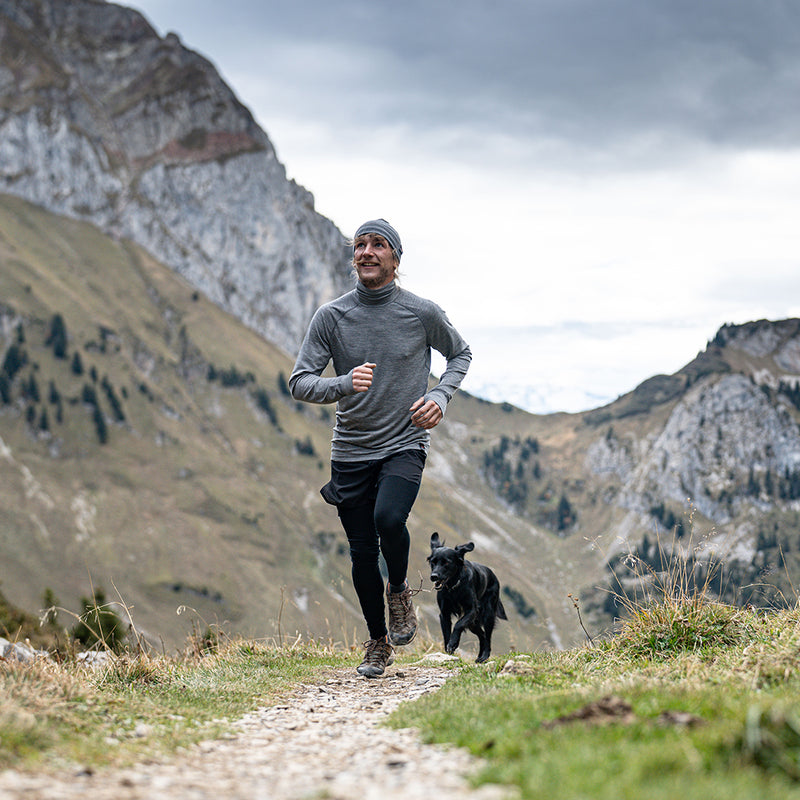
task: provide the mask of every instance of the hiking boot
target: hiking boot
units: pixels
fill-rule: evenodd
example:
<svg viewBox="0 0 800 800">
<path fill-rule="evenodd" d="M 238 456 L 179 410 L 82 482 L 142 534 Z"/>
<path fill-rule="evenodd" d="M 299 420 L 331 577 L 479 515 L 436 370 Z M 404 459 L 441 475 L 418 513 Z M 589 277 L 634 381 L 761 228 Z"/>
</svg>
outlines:
<svg viewBox="0 0 800 800">
<path fill-rule="evenodd" d="M 404 588 L 401 592 L 391 592 L 387 586 L 386 594 L 389 613 L 388 634 L 390 642 L 395 645 L 405 645 L 411 642 L 416 634 L 417 626 L 417 620 L 411 599 L 412 591 L 406 581 Z"/>
<path fill-rule="evenodd" d="M 363 661 L 357 668 L 358 673 L 367 677 L 376 677 L 382 674 L 387 666 L 391 665 L 394 661 L 393 648 L 386 637 L 379 639 L 371 639 L 365 643 L 366 650 Z"/>
</svg>

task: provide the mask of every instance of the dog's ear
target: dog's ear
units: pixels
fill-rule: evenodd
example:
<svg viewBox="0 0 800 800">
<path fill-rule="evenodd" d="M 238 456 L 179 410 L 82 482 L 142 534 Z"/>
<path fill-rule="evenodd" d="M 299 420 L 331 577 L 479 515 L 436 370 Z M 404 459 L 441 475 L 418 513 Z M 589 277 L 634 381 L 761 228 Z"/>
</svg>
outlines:
<svg viewBox="0 0 800 800">
<path fill-rule="evenodd" d="M 474 550 L 474 542 L 469 542 L 463 545 L 459 545 L 455 548 L 458 553 L 463 556 L 467 552 Z"/>
<path fill-rule="evenodd" d="M 435 549 L 442 546 L 443 544 L 440 539 L 438 532 L 434 532 L 431 536 L 430 542 L 431 550 Z"/>
</svg>

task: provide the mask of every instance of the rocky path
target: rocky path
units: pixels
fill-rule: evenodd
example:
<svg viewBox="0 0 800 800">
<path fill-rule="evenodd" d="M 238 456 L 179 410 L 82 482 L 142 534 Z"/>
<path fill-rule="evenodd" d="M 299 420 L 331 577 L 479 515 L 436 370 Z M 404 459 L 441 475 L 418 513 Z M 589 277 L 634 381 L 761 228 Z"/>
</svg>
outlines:
<svg viewBox="0 0 800 800">
<path fill-rule="evenodd" d="M 495 785 L 471 791 L 467 777 L 479 765 L 465 751 L 422 744 L 414 729 L 392 730 L 379 725 L 400 703 L 439 689 L 451 672 L 438 664 L 423 660 L 415 664 L 390 667 L 382 678 L 370 680 L 358 676 L 352 668 L 336 671 L 315 685 L 303 685 L 278 705 L 257 710 L 236 723 L 234 736 L 228 739 L 204 742 L 184 756 L 160 763 L 140 765 L 120 771 L 52 777 L 29 775 L 8 771 L 0 774 L 0 800 L 67 800 L 90 797 L 94 800 L 140 800 L 158 798 L 189 800 L 214 797 L 220 800 L 383 800 L 392 795 L 408 800 L 428 800 L 432 797 L 496 800 L 515 796 Z"/>
</svg>

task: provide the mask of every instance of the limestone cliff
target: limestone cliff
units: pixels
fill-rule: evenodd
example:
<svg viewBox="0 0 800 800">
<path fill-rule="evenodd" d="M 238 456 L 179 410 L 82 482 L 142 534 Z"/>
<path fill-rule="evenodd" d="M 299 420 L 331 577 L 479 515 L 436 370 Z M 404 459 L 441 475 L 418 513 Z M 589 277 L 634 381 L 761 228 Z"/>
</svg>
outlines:
<svg viewBox="0 0 800 800">
<path fill-rule="evenodd" d="M 0 190 L 20 196 L 53 211 L 93 223 L 104 231 L 136 241 L 225 309 L 292 354 L 315 307 L 347 289 L 349 268 L 344 238 L 333 223 L 315 212 L 312 194 L 288 179 L 268 137 L 207 60 L 183 46 L 174 33 L 161 38 L 139 12 L 97 0 L 0 0 Z"/>
</svg>

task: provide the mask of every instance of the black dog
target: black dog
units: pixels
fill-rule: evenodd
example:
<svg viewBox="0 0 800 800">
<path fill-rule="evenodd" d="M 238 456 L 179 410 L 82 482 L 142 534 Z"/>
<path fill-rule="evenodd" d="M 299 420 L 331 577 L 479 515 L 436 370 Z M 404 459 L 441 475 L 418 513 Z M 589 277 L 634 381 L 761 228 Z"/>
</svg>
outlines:
<svg viewBox="0 0 800 800">
<path fill-rule="evenodd" d="M 491 638 L 496 619 L 507 619 L 500 596 L 500 584 L 494 572 L 484 565 L 465 561 L 464 554 L 475 549 L 472 542 L 451 548 L 445 546 L 435 531 L 431 537 L 431 555 L 427 558 L 431 569 L 430 577 L 437 591 L 437 600 L 440 612 L 439 616 L 446 652 L 451 654 L 458 648 L 462 632 L 466 628 L 477 635 L 479 640 L 479 653 L 475 663 L 480 663 L 490 658 Z M 451 631 L 451 616 L 459 617 Z"/>
</svg>

